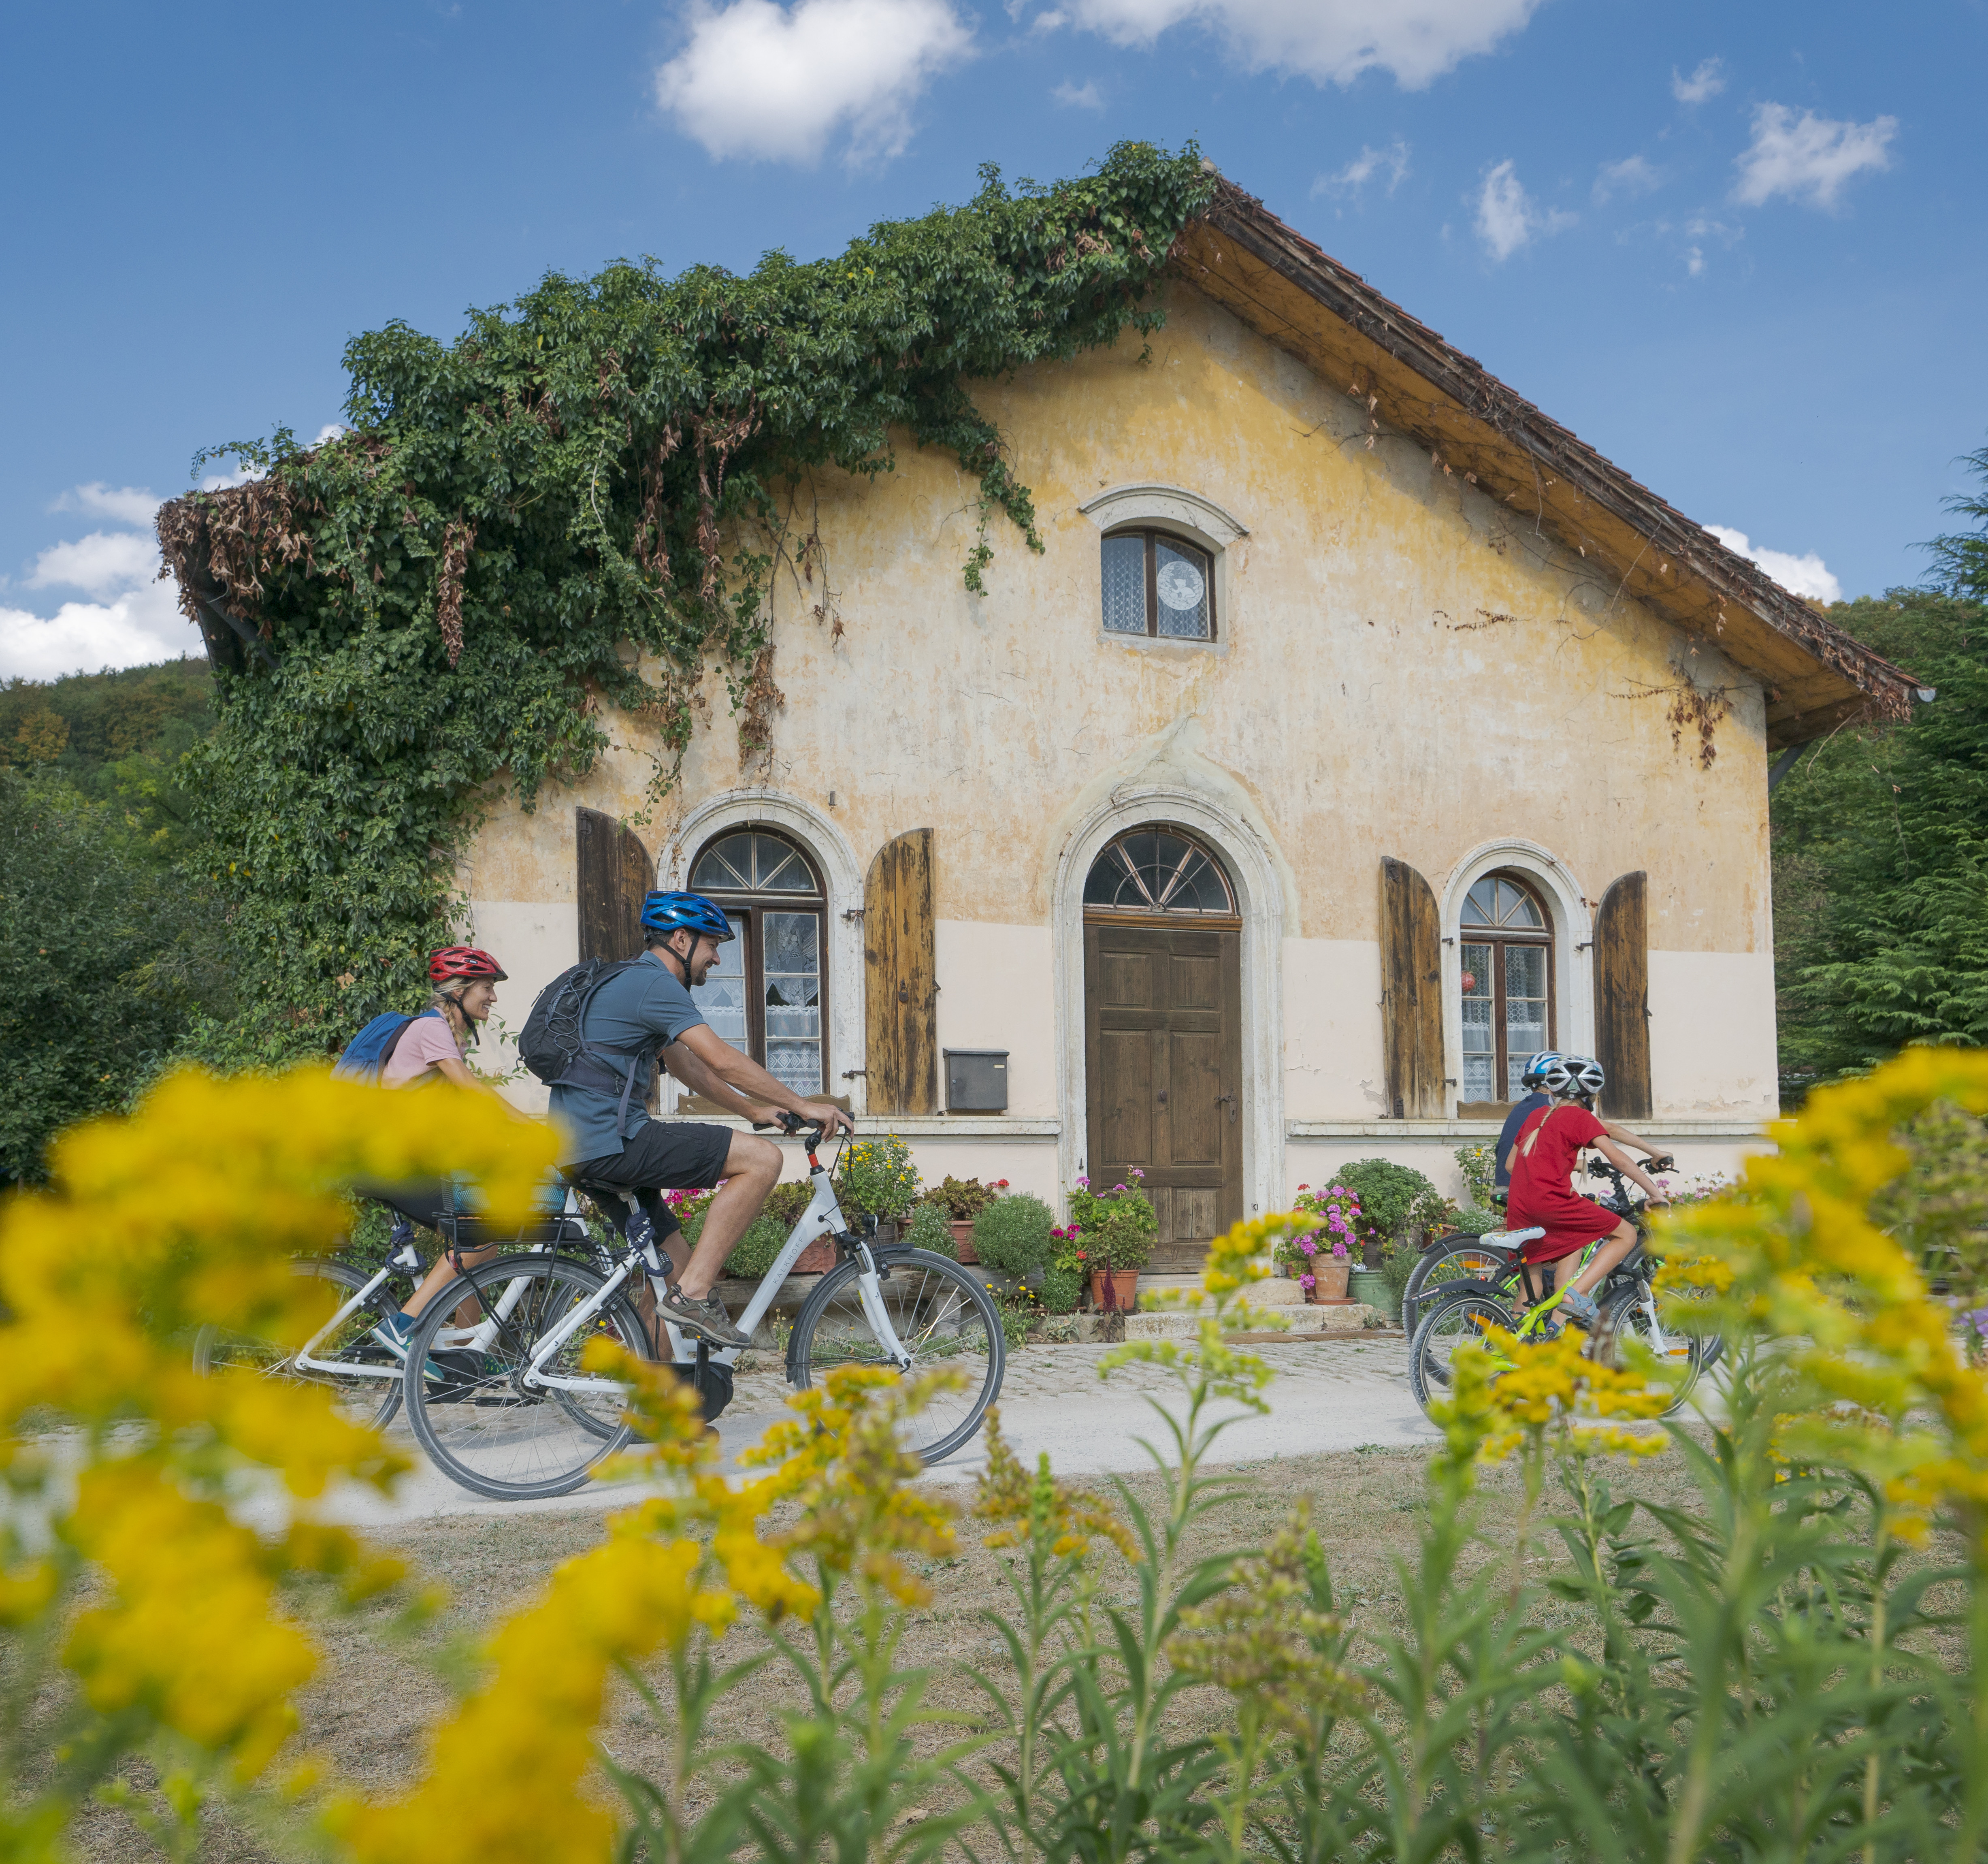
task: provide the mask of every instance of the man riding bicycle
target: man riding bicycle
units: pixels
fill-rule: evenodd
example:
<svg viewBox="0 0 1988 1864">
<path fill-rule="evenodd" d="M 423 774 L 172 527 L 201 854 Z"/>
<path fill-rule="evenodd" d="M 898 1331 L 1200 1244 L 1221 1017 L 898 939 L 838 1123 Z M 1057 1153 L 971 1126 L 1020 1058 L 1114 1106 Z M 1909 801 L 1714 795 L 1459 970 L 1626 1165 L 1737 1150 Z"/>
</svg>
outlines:
<svg viewBox="0 0 1988 1864">
<path fill-rule="evenodd" d="M 1591 1057 L 1554 1056 L 1542 1073 L 1549 1104 L 1529 1117 L 1511 1151 L 1512 1174 L 1506 1216 L 1513 1229 L 1541 1227 L 1547 1233 L 1526 1243 L 1520 1256 L 1530 1284 L 1532 1265 L 1545 1266 L 1543 1294 L 1551 1294 L 1557 1276 L 1564 1285 L 1557 1304 L 1567 1318 L 1591 1329 L 1600 1318 L 1592 1292 L 1635 1247 L 1638 1235 L 1632 1223 L 1579 1196 L 1571 1187 L 1571 1174 L 1578 1153 L 1591 1145 L 1644 1191 L 1652 1206 L 1668 1206 L 1664 1192 L 1610 1136 L 1611 1129 L 1593 1114 L 1593 1100 L 1605 1084 L 1604 1071 Z M 1601 1246 L 1570 1280 L 1567 1267 L 1598 1240 Z M 1652 1151 L 1645 1142 L 1631 1140 L 1641 1151 Z"/>
<path fill-rule="evenodd" d="M 723 910 L 705 897 L 681 891 L 647 894 L 641 915 L 647 939 L 642 957 L 608 978 L 587 1000 L 579 1033 L 587 1047 L 638 1056 L 643 1065 L 625 1098 L 593 1087 L 561 1083 L 551 1088 L 551 1111 L 560 1138 L 559 1162 L 569 1181 L 632 1193 L 678 1272 L 660 1304 L 644 1283 L 637 1304 L 653 1333 L 658 1312 L 684 1332 L 722 1348 L 750 1344 L 710 1294 L 725 1260 L 780 1176 L 783 1154 L 773 1142 L 718 1125 L 651 1118 L 644 1107 L 656 1059 L 683 1085 L 725 1109 L 762 1125 L 785 1111 L 830 1134 L 854 1128 L 849 1116 L 830 1101 L 805 1100 L 714 1033 L 691 996 L 718 962 L 720 945 L 735 936 Z M 662 1189 L 698 1189 L 720 1186 L 708 1209 L 695 1250 L 680 1265 L 668 1243 L 680 1227 L 658 1194 Z"/>
</svg>

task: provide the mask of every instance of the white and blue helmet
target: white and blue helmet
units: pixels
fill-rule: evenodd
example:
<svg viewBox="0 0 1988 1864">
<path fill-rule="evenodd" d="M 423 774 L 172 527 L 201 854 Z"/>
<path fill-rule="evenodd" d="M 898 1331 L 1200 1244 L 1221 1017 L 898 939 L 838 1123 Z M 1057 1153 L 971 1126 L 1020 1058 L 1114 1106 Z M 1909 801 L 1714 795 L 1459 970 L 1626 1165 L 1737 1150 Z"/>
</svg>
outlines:
<svg viewBox="0 0 1988 1864">
<path fill-rule="evenodd" d="M 1535 1062 L 1544 1061 L 1540 1080 L 1546 1091 L 1554 1097 L 1591 1101 L 1605 1086 L 1605 1074 L 1599 1062 L 1591 1057 L 1550 1054 L 1533 1058 Z"/>
</svg>

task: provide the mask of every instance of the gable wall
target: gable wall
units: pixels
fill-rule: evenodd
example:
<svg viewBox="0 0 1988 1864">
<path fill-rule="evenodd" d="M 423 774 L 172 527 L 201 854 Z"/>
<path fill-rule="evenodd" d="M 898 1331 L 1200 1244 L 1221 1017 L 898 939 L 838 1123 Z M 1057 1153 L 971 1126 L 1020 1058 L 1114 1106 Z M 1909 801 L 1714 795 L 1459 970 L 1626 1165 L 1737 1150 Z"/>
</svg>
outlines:
<svg viewBox="0 0 1988 1864">
<path fill-rule="evenodd" d="M 1012 1114 L 1053 1121 L 1069 1103 L 1068 1047 L 1058 1035 L 1058 861 L 1112 797 L 1148 790 L 1196 797 L 1252 844 L 1280 962 L 1259 965 L 1281 1033 L 1274 1091 L 1257 1094 L 1264 1195 L 1278 1138 L 1290 1137 L 1293 1182 L 1312 1145 L 1350 1156 L 1335 1125 L 1381 1115 L 1377 870 L 1384 854 L 1409 861 L 1444 899 L 1471 850 L 1523 842 L 1562 900 L 1559 1043 L 1582 1047 L 1592 1032 L 1584 918 L 1618 873 L 1648 871 L 1655 1085 L 1659 1115 L 1757 1116 L 1772 1111 L 1774 1081 L 1763 697 L 1755 681 L 1647 612 L 1403 438 L 1384 431 L 1367 448 L 1365 409 L 1185 286 L 1144 360 L 1138 342 L 978 390 L 1035 496 L 1046 551 L 1034 557 L 997 514 L 985 599 L 965 593 L 959 567 L 975 536 L 973 486 L 948 460 L 907 448 L 874 484 L 826 473 L 795 492 L 796 538 L 817 528 L 844 634 L 810 616 L 820 584 L 779 587 L 776 677 L 786 695 L 766 773 L 741 773 L 719 684 L 677 796 L 644 833 L 669 874 L 669 822 L 738 786 L 762 785 L 809 804 L 844 839 L 859 873 L 884 841 L 915 826 L 935 831 L 942 1044 L 1010 1049 Z M 1147 480 L 1182 485 L 1217 503 L 1248 529 L 1218 571 L 1220 641 L 1214 648 L 1107 638 L 1099 628 L 1099 529 L 1077 507 L 1109 487 Z M 477 844 L 468 878 L 480 935 L 513 968 L 520 1021 L 531 978 L 571 960 L 572 803 L 636 815 L 652 766 L 625 721 L 630 746 L 533 818 L 500 810 Z M 1682 666 L 1729 702 L 1709 770 L 1667 719 Z"/>
</svg>

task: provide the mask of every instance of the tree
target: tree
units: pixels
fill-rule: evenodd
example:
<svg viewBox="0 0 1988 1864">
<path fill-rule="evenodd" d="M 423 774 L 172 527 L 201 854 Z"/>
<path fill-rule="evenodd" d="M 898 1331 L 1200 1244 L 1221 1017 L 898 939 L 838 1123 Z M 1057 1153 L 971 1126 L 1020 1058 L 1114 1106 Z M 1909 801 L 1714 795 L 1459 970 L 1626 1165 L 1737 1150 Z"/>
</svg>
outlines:
<svg viewBox="0 0 1988 1864">
<path fill-rule="evenodd" d="M 152 1076 L 203 1011 L 225 1012 L 228 1000 L 222 925 L 181 872 L 137 847 L 113 808 L 92 802 L 56 776 L 0 769 L 0 1052 L 7 1057 L 8 1091 L 0 1097 L 0 1178 L 20 1183 L 41 1180 L 47 1141 L 63 1125 L 123 1105 Z"/>
<path fill-rule="evenodd" d="M 1829 617 L 1937 690 L 1936 700 L 1895 727 L 1842 729 L 1805 754 L 1775 793 L 1773 810 L 1783 1100 L 1797 1098 L 1809 1084 L 1867 1067 L 1909 1043 L 1988 1043 L 1988 496 L 1949 500 L 1949 509 L 1976 521 L 1976 529 L 1934 540 L 1939 585 L 1833 607 Z M 1988 488 L 1988 448 L 1970 458 Z"/>
</svg>

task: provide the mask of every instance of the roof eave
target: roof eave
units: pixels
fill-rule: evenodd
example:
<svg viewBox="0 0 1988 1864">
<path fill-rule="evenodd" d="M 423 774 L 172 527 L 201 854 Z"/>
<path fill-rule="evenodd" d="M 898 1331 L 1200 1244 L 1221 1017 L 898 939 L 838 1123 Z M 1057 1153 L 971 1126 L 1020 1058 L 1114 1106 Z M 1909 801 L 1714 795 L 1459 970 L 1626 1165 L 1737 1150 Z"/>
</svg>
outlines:
<svg viewBox="0 0 1988 1864">
<path fill-rule="evenodd" d="M 1180 274 L 1330 381 L 1344 381 L 1347 392 L 1447 465 L 1619 580 L 1619 590 L 1719 649 L 1761 678 L 1767 692 L 1769 748 L 1778 749 L 1833 730 L 1848 719 L 1901 719 L 1909 715 L 1915 682 L 1644 487 L 1224 179 L 1209 206 L 1175 249 Z"/>
</svg>

